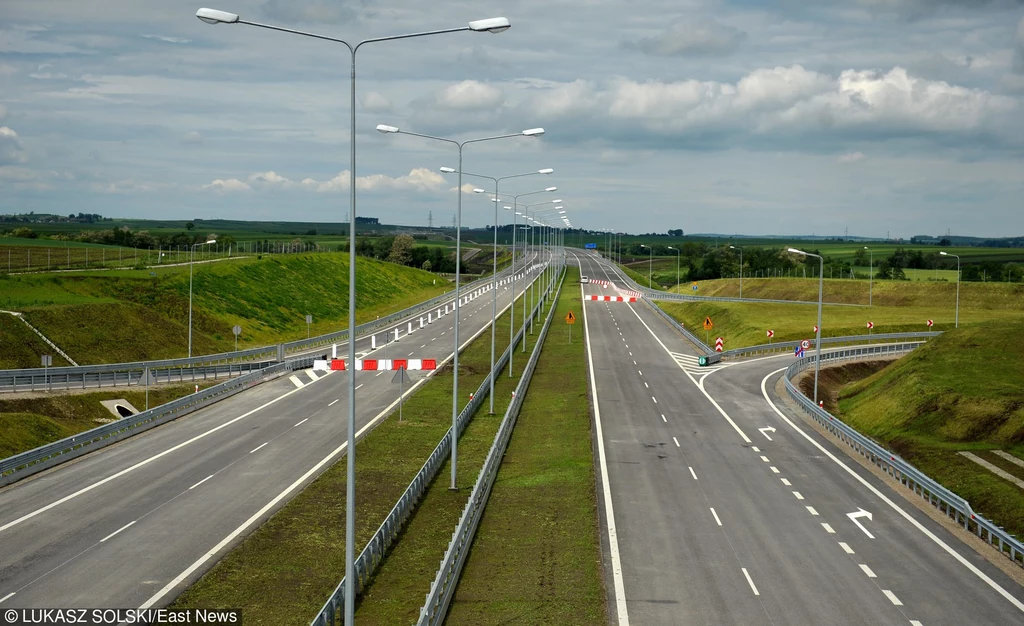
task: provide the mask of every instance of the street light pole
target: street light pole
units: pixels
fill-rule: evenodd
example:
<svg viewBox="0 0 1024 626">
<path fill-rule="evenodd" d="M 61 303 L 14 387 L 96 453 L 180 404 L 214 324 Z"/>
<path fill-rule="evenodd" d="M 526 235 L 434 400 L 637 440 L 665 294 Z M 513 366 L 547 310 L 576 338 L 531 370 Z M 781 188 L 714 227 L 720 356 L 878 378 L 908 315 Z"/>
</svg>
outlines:
<svg viewBox="0 0 1024 626">
<path fill-rule="evenodd" d="M 497 280 L 497 253 L 498 187 L 501 180 L 541 174 L 551 174 L 554 169 L 546 168 L 538 171 L 501 177 L 493 177 L 463 172 L 462 174 L 468 176 L 488 179 L 493 181 L 495 186 L 493 199 L 494 207 L 494 247 L 492 277 L 492 310 L 490 367 L 492 374 L 490 378 L 490 387 L 489 414 L 494 415 L 494 398 L 495 394 L 494 387 L 495 382 L 493 374 L 495 363 Z M 447 173 L 454 173 L 454 169 L 442 166 L 441 171 Z M 478 193 L 485 193 L 484 189 L 473 189 Z M 514 263 L 514 247 L 513 249 L 513 265 Z"/>
<path fill-rule="evenodd" d="M 404 134 L 455 145 L 458 149 L 458 181 L 457 192 L 458 196 L 456 220 L 456 270 L 453 372 L 451 466 L 451 475 L 450 490 L 454 491 L 458 489 L 457 480 L 458 402 L 459 334 L 461 310 L 460 302 L 461 246 L 462 184 L 463 158 L 463 150 L 466 144 L 516 137 L 538 137 L 544 134 L 544 128 L 528 129 L 520 132 L 460 141 L 401 130 L 395 126 L 377 125 L 377 131 L 386 134 Z"/>
<path fill-rule="evenodd" d="M 960 280 L 961 275 L 960 266 L 960 256 L 942 251 L 941 250 L 940 255 L 945 256 L 952 256 L 957 258 L 957 272 L 958 274 L 957 279 L 955 324 L 955 328 L 958 328 L 959 310 L 959 302 Z"/>
<path fill-rule="evenodd" d="M 818 402 L 818 383 L 820 370 L 821 356 L 821 337 L 822 315 L 823 275 L 823 256 L 799 250 L 792 248 L 788 248 L 789 252 L 818 258 L 820 263 L 819 280 L 818 321 L 816 335 L 816 363 L 815 372 L 814 401 L 816 405 Z"/>
<path fill-rule="evenodd" d="M 347 47 L 351 56 L 350 86 L 350 189 L 349 236 L 348 353 L 350 366 L 348 379 L 349 405 L 347 448 L 346 519 L 346 554 L 344 623 L 349 626 L 354 623 L 355 573 L 354 569 L 355 519 L 355 375 L 356 265 L 356 57 L 359 48 L 364 44 L 464 31 L 499 33 L 511 27 L 508 18 L 498 17 L 474 21 L 463 27 L 429 31 L 367 39 L 353 45 L 341 39 L 275 26 L 241 20 L 237 14 L 202 7 L 196 14 L 199 19 L 210 24 L 242 24 L 339 43 Z"/>
<path fill-rule="evenodd" d="M 680 278 L 679 280 L 680 272 L 680 250 L 669 245 L 668 249 L 675 250 L 677 253 L 677 292 L 679 292 Z"/>
<path fill-rule="evenodd" d="M 192 354 L 192 311 L 193 307 L 192 300 L 192 295 L 194 255 L 196 247 L 201 246 L 214 244 L 217 240 L 213 239 L 203 243 L 196 243 L 191 246 L 190 262 L 189 303 L 189 321 L 188 344 L 188 357 L 191 358 Z"/>
<path fill-rule="evenodd" d="M 730 249 L 739 249 L 740 259 L 739 273 L 740 275 L 740 292 L 739 296 L 742 300 L 743 272 L 742 247 L 737 247 L 730 244 Z"/>
</svg>

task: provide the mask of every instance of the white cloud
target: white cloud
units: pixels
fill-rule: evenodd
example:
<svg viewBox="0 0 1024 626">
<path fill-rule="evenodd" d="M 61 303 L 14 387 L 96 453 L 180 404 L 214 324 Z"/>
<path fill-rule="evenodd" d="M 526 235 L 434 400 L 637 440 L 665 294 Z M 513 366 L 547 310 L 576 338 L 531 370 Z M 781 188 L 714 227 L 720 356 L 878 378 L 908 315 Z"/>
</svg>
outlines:
<svg viewBox="0 0 1024 626">
<path fill-rule="evenodd" d="M 844 164 L 850 164 L 862 161 L 866 156 L 861 152 L 857 151 L 857 152 L 848 153 L 841 155 L 837 159 L 839 163 Z"/>
<path fill-rule="evenodd" d="M 232 178 L 230 179 L 217 179 L 206 185 L 201 186 L 205 190 L 212 190 L 218 193 L 251 191 L 252 187 L 246 183 L 236 179 Z"/>
<path fill-rule="evenodd" d="M 23 144 L 17 133 L 12 129 L 6 126 L 0 126 L 0 165 L 24 163 L 28 160 Z"/>
<path fill-rule="evenodd" d="M 473 80 L 465 80 L 461 82 L 447 87 L 437 94 L 436 99 L 437 105 L 448 109 L 468 111 L 495 108 L 500 107 L 504 100 L 504 94 L 500 88 Z"/>
<path fill-rule="evenodd" d="M 388 112 L 392 110 L 392 103 L 386 97 L 379 93 L 374 91 L 370 91 L 363 95 L 361 101 L 362 108 L 368 112 Z"/>
<path fill-rule="evenodd" d="M 684 17 L 674 21 L 662 32 L 656 36 L 643 38 L 635 42 L 629 42 L 624 45 L 628 48 L 634 48 L 652 56 L 688 56 L 723 55 L 732 53 L 747 36 L 744 32 L 736 28 L 722 24 L 712 18 Z"/>
<path fill-rule="evenodd" d="M 203 136 L 197 131 L 191 131 L 182 136 L 181 141 L 184 144 L 191 145 L 195 145 L 202 144 L 204 140 Z"/>
</svg>

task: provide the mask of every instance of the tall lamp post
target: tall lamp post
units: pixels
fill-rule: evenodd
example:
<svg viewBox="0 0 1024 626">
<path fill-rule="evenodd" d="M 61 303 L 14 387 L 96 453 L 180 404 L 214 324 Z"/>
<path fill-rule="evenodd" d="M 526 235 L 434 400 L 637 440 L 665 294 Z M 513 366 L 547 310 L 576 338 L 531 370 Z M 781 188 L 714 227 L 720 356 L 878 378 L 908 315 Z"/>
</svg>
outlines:
<svg viewBox="0 0 1024 626">
<path fill-rule="evenodd" d="M 960 280 L 960 256 L 955 254 L 948 253 L 944 251 L 940 251 L 940 255 L 945 256 L 952 256 L 957 258 L 957 274 L 958 272 L 957 280 L 956 301 L 955 328 L 958 328 L 959 310 L 959 302 Z"/>
<path fill-rule="evenodd" d="M 730 244 L 729 248 L 739 250 L 740 258 L 739 272 L 740 276 L 740 291 L 739 296 L 742 300 L 743 272 L 742 247 L 737 247 Z"/>
<path fill-rule="evenodd" d="M 546 168 L 537 171 L 500 177 L 496 177 L 462 172 L 462 175 L 492 180 L 494 184 L 494 193 L 493 197 L 494 209 L 494 248 L 492 278 L 492 312 L 491 335 L 491 352 L 490 365 L 492 373 L 495 365 L 495 350 L 497 283 L 497 268 L 498 196 L 498 188 L 500 180 L 536 175 L 545 175 L 553 173 L 553 168 Z M 490 389 L 489 414 L 494 415 L 494 378 L 493 374 L 490 378 Z M 441 167 L 440 170 L 445 173 L 454 173 L 455 169 L 448 167 Z M 482 189 L 473 189 L 477 193 L 487 193 Z M 514 248 L 513 250 L 513 263 L 514 261 Z"/>
<path fill-rule="evenodd" d="M 799 250 L 789 247 L 788 252 L 818 258 L 820 263 L 819 282 L 818 317 L 816 336 L 816 363 L 815 372 L 814 403 L 818 404 L 818 383 L 821 359 L 821 337 L 822 315 L 823 275 L 823 256 Z"/>
<path fill-rule="evenodd" d="M 643 244 L 639 244 L 641 248 L 646 248 L 650 251 L 649 268 L 649 289 L 652 289 L 653 262 L 653 248 L 647 246 Z"/>
<path fill-rule="evenodd" d="M 459 397 L 458 391 L 459 344 L 460 308 L 461 236 L 463 150 L 466 144 L 516 137 L 538 137 L 544 134 L 544 128 L 534 128 L 515 133 L 492 136 L 461 141 L 405 131 L 393 126 L 377 125 L 377 131 L 386 134 L 403 134 L 451 144 L 458 148 L 458 174 L 456 228 L 456 273 L 453 372 L 451 466 L 451 475 L 450 490 L 457 491 L 457 452 L 458 430 L 457 426 Z"/>
<path fill-rule="evenodd" d="M 191 358 L 192 354 L 192 311 L 193 307 L 192 300 L 192 295 L 194 255 L 195 249 L 200 246 L 210 245 L 216 243 L 216 239 L 212 239 L 205 242 L 193 244 L 191 247 L 190 261 L 189 304 L 189 322 L 188 345 L 188 357 Z"/>
<path fill-rule="evenodd" d="M 873 251 L 869 247 L 865 246 L 864 249 L 869 251 L 869 307 L 872 306 L 873 296 Z"/>
<path fill-rule="evenodd" d="M 348 48 L 351 57 L 350 120 L 350 196 L 349 219 L 349 252 L 348 353 L 350 365 L 355 363 L 356 273 L 356 183 L 356 56 L 359 48 L 365 44 L 465 31 L 499 33 L 510 28 L 510 22 L 507 18 L 499 17 L 473 21 L 466 26 L 453 28 L 366 39 L 354 45 L 341 39 L 280 27 L 241 20 L 237 14 L 202 7 L 196 14 L 199 19 L 210 24 L 242 24 L 324 40 L 342 44 Z M 349 408 L 347 448 L 346 521 L 346 551 L 344 623 L 350 626 L 354 623 L 354 607 L 355 587 L 354 583 L 355 503 L 355 406 L 356 376 L 354 367 L 349 367 Z"/>
<path fill-rule="evenodd" d="M 677 251 L 677 292 L 679 292 L 680 280 L 680 250 L 669 245 L 668 249 Z"/>
</svg>

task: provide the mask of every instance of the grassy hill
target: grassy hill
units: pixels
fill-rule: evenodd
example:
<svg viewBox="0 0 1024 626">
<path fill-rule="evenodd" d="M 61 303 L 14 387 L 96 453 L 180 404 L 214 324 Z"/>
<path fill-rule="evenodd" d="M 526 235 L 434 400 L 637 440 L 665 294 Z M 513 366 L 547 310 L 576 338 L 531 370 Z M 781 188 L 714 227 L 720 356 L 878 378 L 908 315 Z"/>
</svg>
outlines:
<svg viewBox="0 0 1024 626">
<path fill-rule="evenodd" d="M 178 357 L 187 355 L 189 284 L 188 266 L 153 269 L 8 276 L 0 276 L 0 309 L 18 311 L 81 364 Z M 305 315 L 312 314 L 314 322 L 309 332 L 314 335 L 342 329 L 347 325 L 348 255 L 319 253 L 243 259 L 196 265 L 193 283 L 193 355 L 233 349 L 232 325 L 242 326 L 239 348 L 298 339 L 306 336 Z M 449 282 L 427 272 L 361 257 L 357 265 L 357 316 L 360 323 L 452 289 Z M 16 352 L 4 352 L 7 367 L 38 365 L 37 347 L 29 346 Z M 23 343 L 24 333 L 13 334 L 6 324 L 0 326 L 0 342 Z"/>
<path fill-rule="evenodd" d="M 970 501 L 974 508 L 1019 536 L 1024 536 L 1024 491 L 961 456 L 957 451 L 971 451 L 1023 479 L 1024 470 L 986 451 L 1000 449 L 1024 459 L 1024 327 L 1024 319 L 987 322 L 949 332 L 867 378 L 843 387 L 839 395 L 838 415 L 861 432 L 885 443 L 932 477 Z"/>
<path fill-rule="evenodd" d="M 955 284 L 918 282 L 876 281 L 874 286 L 873 307 L 867 307 L 867 284 L 863 281 L 825 280 L 825 301 L 865 305 L 855 307 L 826 305 L 823 310 L 822 334 L 827 337 L 867 334 L 867 321 L 874 322 L 874 333 L 925 331 L 928 318 L 935 321 L 934 331 L 953 329 L 955 320 Z M 766 330 L 775 330 L 775 341 L 787 341 L 811 338 L 817 319 L 817 305 L 711 302 L 675 303 L 659 302 L 659 306 L 688 328 L 698 330 L 705 317 L 710 317 L 715 325 L 709 337 L 723 336 L 726 349 L 767 343 Z M 962 283 L 960 299 L 960 326 L 993 320 L 1014 321 L 1024 319 L 1024 285 L 1000 283 Z M 810 279 L 744 279 L 743 297 L 817 301 L 817 281 Z M 698 295 L 736 297 L 739 291 L 738 280 L 715 280 L 699 282 Z"/>
</svg>

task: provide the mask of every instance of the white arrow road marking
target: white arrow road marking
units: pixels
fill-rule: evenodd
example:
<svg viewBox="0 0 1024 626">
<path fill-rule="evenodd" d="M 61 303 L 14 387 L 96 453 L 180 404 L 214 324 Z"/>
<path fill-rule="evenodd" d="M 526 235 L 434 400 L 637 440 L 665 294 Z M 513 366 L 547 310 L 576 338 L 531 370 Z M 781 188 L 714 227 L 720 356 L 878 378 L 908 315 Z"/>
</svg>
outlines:
<svg viewBox="0 0 1024 626">
<path fill-rule="evenodd" d="M 859 527 L 868 537 L 873 539 L 875 538 L 858 520 L 858 518 L 865 517 L 869 520 L 874 519 L 871 513 L 860 508 L 859 507 L 858 511 L 846 514 L 851 520 L 851 521 Z"/>
<path fill-rule="evenodd" d="M 776 428 L 769 426 L 765 428 L 759 428 L 758 430 L 765 436 L 768 441 L 773 441 L 771 437 L 766 432 L 776 432 Z"/>
</svg>

